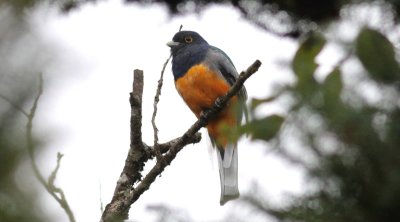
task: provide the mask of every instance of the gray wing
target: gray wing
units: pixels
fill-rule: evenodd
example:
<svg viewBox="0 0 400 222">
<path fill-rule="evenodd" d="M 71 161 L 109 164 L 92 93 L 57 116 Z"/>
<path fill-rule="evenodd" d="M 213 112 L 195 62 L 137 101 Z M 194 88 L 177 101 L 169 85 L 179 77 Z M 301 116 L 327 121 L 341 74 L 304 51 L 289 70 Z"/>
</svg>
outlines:
<svg viewBox="0 0 400 222">
<path fill-rule="evenodd" d="M 219 74 L 232 86 L 236 81 L 238 77 L 239 76 L 237 71 L 231 60 L 227 55 L 227 54 L 218 48 L 213 46 L 210 46 L 209 50 L 206 56 L 205 63 L 210 66 L 211 69 L 215 70 L 219 70 L 220 72 Z M 247 93 L 245 87 L 242 87 L 242 88 L 238 94 L 241 99 L 246 100 L 247 98 Z"/>
<path fill-rule="evenodd" d="M 205 58 L 205 62 L 211 69 L 215 70 L 219 70 L 221 77 L 227 81 L 231 86 L 235 83 L 239 75 L 231 59 L 226 55 L 227 54 L 218 48 L 213 46 L 210 46 L 210 47 Z M 248 115 L 245 103 L 247 99 L 247 92 L 244 86 L 241 89 L 238 94 L 241 103 L 243 115 L 244 114 L 247 122 L 248 119 Z"/>
</svg>

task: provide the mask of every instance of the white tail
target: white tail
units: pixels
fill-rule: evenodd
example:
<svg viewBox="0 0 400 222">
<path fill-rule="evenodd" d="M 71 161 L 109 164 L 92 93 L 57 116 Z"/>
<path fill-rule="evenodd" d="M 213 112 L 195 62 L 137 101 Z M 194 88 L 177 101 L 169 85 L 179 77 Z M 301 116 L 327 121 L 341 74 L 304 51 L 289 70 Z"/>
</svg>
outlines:
<svg viewBox="0 0 400 222">
<path fill-rule="evenodd" d="M 227 201 L 238 198 L 240 194 L 238 188 L 238 154 L 237 145 L 230 145 L 225 148 L 223 156 L 222 158 L 221 151 L 217 150 L 220 178 L 221 188 L 221 192 L 220 205 L 224 205 Z"/>
</svg>

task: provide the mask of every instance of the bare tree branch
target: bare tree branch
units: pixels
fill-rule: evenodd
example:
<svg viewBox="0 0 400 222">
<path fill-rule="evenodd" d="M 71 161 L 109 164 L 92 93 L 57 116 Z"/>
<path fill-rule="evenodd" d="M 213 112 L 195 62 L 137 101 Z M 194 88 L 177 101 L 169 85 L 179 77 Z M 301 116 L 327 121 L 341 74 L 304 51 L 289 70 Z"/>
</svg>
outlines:
<svg viewBox="0 0 400 222">
<path fill-rule="evenodd" d="M 54 184 L 58 171 L 60 167 L 61 160 L 64 155 L 62 153 L 58 152 L 57 155 L 57 161 L 55 169 L 54 169 L 48 179 L 48 184 L 52 186 L 53 187 L 55 187 Z"/>
<path fill-rule="evenodd" d="M 34 153 L 35 149 L 35 142 L 32 131 L 33 129 L 33 122 L 36 112 L 39 100 L 43 92 L 43 79 L 42 75 L 39 75 L 39 88 L 37 96 L 35 98 L 32 106 L 29 113 L 22 112 L 28 117 L 26 129 L 27 147 L 30 159 L 31 159 L 31 165 L 36 177 L 39 181 L 44 187 L 47 191 L 60 205 L 66 213 L 68 217 L 70 222 L 76 222 L 74 215 L 67 201 L 62 189 L 54 185 L 54 181 L 57 173 L 60 166 L 60 161 L 62 157 L 62 154 L 58 153 L 57 162 L 57 166 L 49 177 L 47 182 L 44 177 L 41 173 L 37 165 Z"/>
<path fill-rule="evenodd" d="M 177 138 L 165 143 L 158 144 L 158 148 L 159 148 L 161 154 L 164 154 L 168 152 L 170 148 L 170 147 L 175 146 L 175 144 L 179 142 L 180 138 L 179 136 L 178 138 Z M 201 139 L 201 133 L 197 133 L 192 137 L 188 138 L 188 144 L 198 143 Z M 153 158 L 154 154 L 155 155 L 153 151 L 154 149 L 154 147 L 149 146 L 144 143 L 145 149 L 146 152 L 149 159 Z"/>
<path fill-rule="evenodd" d="M 200 137 L 198 131 L 207 124 L 208 120 L 218 113 L 234 95 L 238 93 L 247 79 L 258 70 L 261 65 L 261 61 L 257 60 L 245 71 L 241 73 L 235 84 L 230 89 L 227 94 L 217 99 L 215 103 L 210 109 L 205 111 L 195 123 L 180 137 L 158 146 L 160 154 L 166 152 L 162 157 L 162 161 L 158 161 L 146 176 L 140 181 L 144 163 L 152 157 L 151 148 L 143 143 L 141 139 L 141 111 L 142 101 L 143 79 L 143 72 L 139 70 L 135 70 L 134 75 L 133 91 L 131 94 L 131 103 L 132 113 L 131 120 L 131 145 L 125 165 L 117 184 L 112 201 L 106 207 L 101 219 L 102 222 L 117 221 L 121 221 L 128 218 L 128 214 L 130 207 L 150 186 L 156 179 L 172 161 L 180 150 L 186 145 L 200 141 Z M 137 187 L 132 187 L 138 182 Z M 134 141 L 132 138 L 138 139 Z M 133 135 L 137 133 L 140 135 Z"/>
<path fill-rule="evenodd" d="M 149 158 L 147 156 L 148 154 L 145 150 L 142 140 L 142 134 L 141 130 L 142 122 L 142 105 L 143 83 L 143 71 L 136 69 L 134 72 L 134 79 L 132 87 L 132 92 L 129 99 L 131 107 L 130 133 L 131 141 L 130 148 L 121 174 L 116 186 L 112 200 L 106 207 L 103 213 L 102 221 L 113 221 L 120 220 L 127 217 L 130 206 L 126 197 L 127 193 L 129 193 L 136 182 L 141 180 L 142 177 L 141 172 L 143 170 L 144 164 Z"/>
<path fill-rule="evenodd" d="M 160 78 L 158 82 L 158 85 L 156 93 L 154 100 L 153 107 L 153 111 L 152 120 L 151 120 L 153 128 L 154 134 L 154 141 L 153 150 L 156 156 L 158 162 L 159 161 L 163 161 L 161 153 L 158 142 L 158 128 L 156 127 L 155 118 L 158 110 L 157 106 L 159 101 L 159 98 L 161 94 L 161 90 L 163 85 L 163 78 L 165 70 L 166 67 L 168 63 L 172 56 L 172 53 L 167 59 L 164 64 L 161 73 Z M 183 26 L 181 23 L 179 30 L 180 31 L 182 30 Z"/>
<path fill-rule="evenodd" d="M 17 104 L 15 103 L 7 97 L 3 95 L 0 94 L 0 98 L 4 99 L 7 102 L 18 111 L 22 113 L 24 116 L 28 117 L 29 114 L 21 107 Z"/>
<path fill-rule="evenodd" d="M 152 120 L 151 120 L 153 128 L 154 134 L 154 150 L 157 160 L 158 161 L 162 161 L 162 157 L 159 149 L 158 138 L 158 130 L 156 126 L 155 119 L 157 112 L 158 108 L 157 107 L 158 101 L 159 103 L 159 98 L 161 94 L 161 91 L 163 83 L 163 77 L 165 70 L 166 67 L 172 55 L 170 55 L 164 64 L 161 73 L 160 78 L 158 81 L 158 85 L 155 97 L 154 99 L 153 110 Z"/>
</svg>

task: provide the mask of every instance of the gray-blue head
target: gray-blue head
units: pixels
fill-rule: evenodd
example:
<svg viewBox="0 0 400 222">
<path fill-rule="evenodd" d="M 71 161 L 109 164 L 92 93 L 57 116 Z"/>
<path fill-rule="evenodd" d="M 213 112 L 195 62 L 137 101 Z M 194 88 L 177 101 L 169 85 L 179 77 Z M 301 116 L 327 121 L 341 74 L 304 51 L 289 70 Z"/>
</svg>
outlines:
<svg viewBox="0 0 400 222">
<path fill-rule="evenodd" d="M 171 48 L 171 52 L 174 57 L 178 52 L 179 51 L 192 48 L 203 48 L 204 46 L 208 46 L 208 45 L 207 41 L 202 38 L 197 32 L 191 31 L 179 31 L 179 32 L 175 34 L 172 40 L 166 44 Z"/>
</svg>

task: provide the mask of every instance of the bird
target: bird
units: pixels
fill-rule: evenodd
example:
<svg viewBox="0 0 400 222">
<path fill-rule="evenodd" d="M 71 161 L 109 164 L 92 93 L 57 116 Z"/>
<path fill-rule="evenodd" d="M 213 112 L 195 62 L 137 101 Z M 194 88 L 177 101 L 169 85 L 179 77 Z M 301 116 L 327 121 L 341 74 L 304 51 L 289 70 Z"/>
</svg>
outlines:
<svg viewBox="0 0 400 222">
<path fill-rule="evenodd" d="M 235 82 L 239 75 L 232 61 L 225 52 L 218 48 L 209 44 L 201 35 L 193 31 L 179 31 L 173 36 L 172 40 L 166 44 L 170 47 L 172 58 L 172 72 L 174 77 L 175 87 L 178 92 L 192 112 L 193 112 L 198 119 L 204 111 L 212 107 L 216 99 L 226 94 Z M 240 195 L 238 187 L 238 153 L 237 142 L 231 142 L 228 137 L 223 131 L 224 127 L 234 128 L 240 125 L 243 115 L 247 118 L 245 104 L 247 97 L 247 93 L 244 85 L 237 95 L 233 97 L 223 109 L 214 118 L 210 119 L 206 127 L 213 147 L 217 148 L 217 155 L 219 170 L 221 190 L 220 205 L 224 205 L 228 201 L 238 198 Z"/>
</svg>

